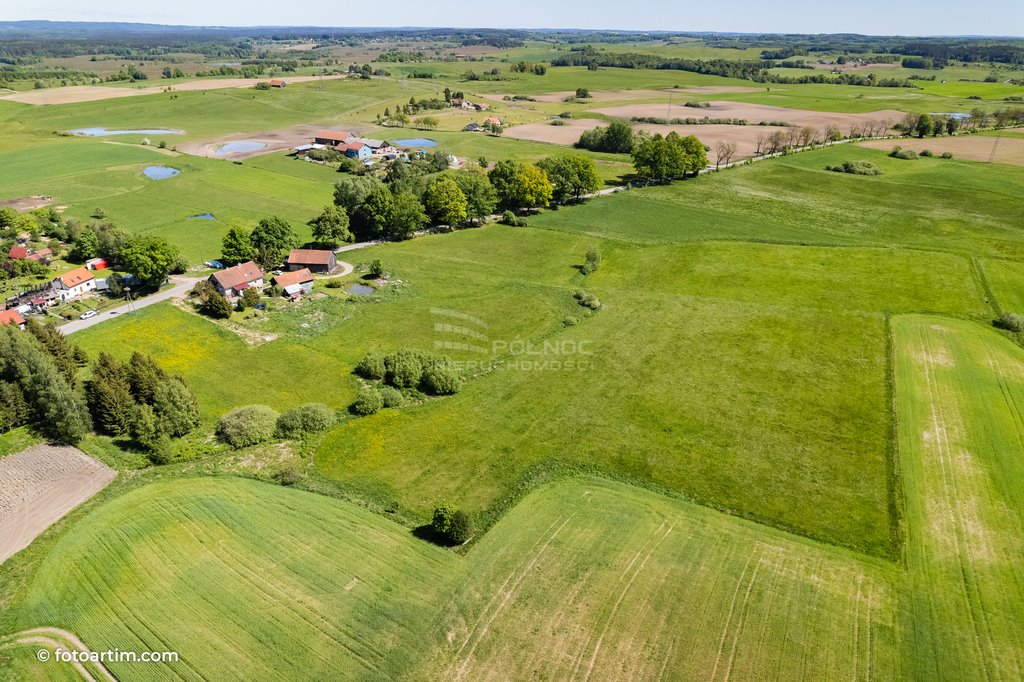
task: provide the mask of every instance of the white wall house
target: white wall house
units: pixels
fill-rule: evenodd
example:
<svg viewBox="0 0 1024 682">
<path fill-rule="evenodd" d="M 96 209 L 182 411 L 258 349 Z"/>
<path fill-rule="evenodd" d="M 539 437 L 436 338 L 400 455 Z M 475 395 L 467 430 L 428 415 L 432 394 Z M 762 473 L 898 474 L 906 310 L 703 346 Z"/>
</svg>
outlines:
<svg viewBox="0 0 1024 682">
<path fill-rule="evenodd" d="M 84 267 L 82 267 L 59 276 L 53 281 L 52 286 L 60 300 L 65 301 L 72 300 L 96 289 L 96 281 L 93 272 Z"/>
</svg>

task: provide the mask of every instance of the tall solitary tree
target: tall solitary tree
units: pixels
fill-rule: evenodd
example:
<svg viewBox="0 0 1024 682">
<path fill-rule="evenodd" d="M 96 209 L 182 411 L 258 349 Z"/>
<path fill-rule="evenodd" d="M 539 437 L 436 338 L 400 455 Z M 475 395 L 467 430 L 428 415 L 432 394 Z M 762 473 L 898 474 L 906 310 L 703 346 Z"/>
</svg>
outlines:
<svg viewBox="0 0 1024 682">
<path fill-rule="evenodd" d="M 283 263 L 288 251 L 297 245 L 298 239 L 288 222 L 278 217 L 274 216 L 261 219 L 252 232 L 251 237 L 252 243 L 256 251 L 256 262 L 265 269 L 272 269 Z"/>
<path fill-rule="evenodd" d="M 221 261 L 229 265 L 255 260 L 257 254 L 256 249 L 253 245 L 250 232 L 240 227 L 231 227 L 225 235 L 222 241 Z"/>
<path fill-rule="evenodd" d="M 434 180 L 428 187 L 424 196 L 424 204 L 427 214 L 434 223 L 454 227 L 465 221 L 468 216 L 468 203 L 466 197 L 453 179 L 445 175 Z"/>
<path fill-rule="evenodd" d="M 152 236 L 140 236 L 132 239 L 121 251 L 121 259 L 126 270 L 132 273 L 145 284 L 151 286 L 158 286 L 164 282 L 174 268 L 179 258 L 179 251 L 162 237 Z"/>
<path fill-rule="evenodd" d="M 350 220 L 346 211 L 340 207 L 335 205 L 325 206 L 322 212 L 307 223 L 312 229 L 313 239 L 321 245 L 332 246 L 353 241 L 353 236 L 349 228 Z"/>
</svg>

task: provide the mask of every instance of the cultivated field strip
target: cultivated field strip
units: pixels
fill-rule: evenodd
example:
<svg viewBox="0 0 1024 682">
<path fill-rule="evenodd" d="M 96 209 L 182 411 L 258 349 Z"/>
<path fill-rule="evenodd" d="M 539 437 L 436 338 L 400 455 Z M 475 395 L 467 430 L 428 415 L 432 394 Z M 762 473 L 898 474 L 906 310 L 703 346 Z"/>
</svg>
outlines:
<svg viewBox="0 0 1024 682">
<path fill-rule="evenodd" d="M 1024 676 L 1024 561 L 1024 420 L 1024 352 L 994 331 L 967 323 L 920 316 L 900 318 L 895 322 L 896 370 L 899 405 L 901 459 L 906 487 L 908 535 L 908 660 L 915 662 L 918 679 L 1019 680 Z"/>
<path fill-rule="evenodd" d="M 111 671 L 121 679 L 330 679 L 398 679 L 423 633 L 429 614 L 423 607 L 444 580 L 445 551 L 414 541 L 402 528 L 349 505 L 327 504 L 320 498 L 247 481 L 205 479 L 150 485 L 144 494 L 129 493 L 86 519 L 80 533 L 63 538 L 54 556 L 74 557 L 74 561 L 47 560 L 34 590 L 33 622 L 54 624 L 79 633 L 95 649 L 178 651 L 178 664 L 110 664 Z M 59 596 L 52 595 L 54 584 L 65 585 Z"/>
<path fill-rule="evenodd" d="M 459 602 L 448 612 L 447 644 L 429 658 L 443 662 L 422 676 L 435 679 L 502 680 L 513 670 L 520 679 L 598 680 L 891 679 L 899 678 L 899 643 L 896 637 L 896 598 L 885 568 L 858 561 L 846 553 L 804 543 L 704 510 L 617 485 L 590 481 L 570 481 L 540 491 L 516 508 L 473 551 L 473 562 Z"/>
</svg>

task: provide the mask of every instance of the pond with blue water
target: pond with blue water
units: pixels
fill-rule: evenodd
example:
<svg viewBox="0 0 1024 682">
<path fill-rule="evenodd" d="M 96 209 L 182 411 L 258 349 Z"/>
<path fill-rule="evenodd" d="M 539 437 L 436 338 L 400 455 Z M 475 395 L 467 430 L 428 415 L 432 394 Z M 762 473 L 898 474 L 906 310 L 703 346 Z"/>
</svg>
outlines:
<svg viewBox="0 0 1024 682">
<path fill-rule="evenodd" d="M 406 139 L 394 140 L 393 144 L 400 147 L 430 147 L 437 146 L 438 142 L 428 138 L 408 138 Z"/>
<path fill-rule="evenodd" d="M 257 151 L 266 147 L 266 143 L 251 141 L 238 141 L 224 144 L 218 147 L 215 151 L 215 155 L 227 155 Z"/>
<path fill-rule="evenodd" d="M 211 220 L 215 220 L 215 216 L 209 213 L 200 214 L 191 216 L 190 219 Z"/>
<path fill-rule="evenodd" d="M 161 166 L 148 166 L 143 171 L 144 175 L 153 180 L 160 180 L 174 177 L 180 174 L 179 170 L 171 167 Z"/>
<path fill-rule="evenodd" d="M 358 283 L 352 283 L 344 292 L 355 295 L 369 295 L 375 292 L 375 288 L 370 286 Z"/>
<path fill-rule="evenodd" d="M 87 127 L 68 131 L 72 134 L 89 137 L 96 137 L 118 135 L 132 135 L 136 134 L 143 135 L 177 135 L 184 134 L 184 130 L 164 129 L 128 129 L 124 130 L 110 129 L 102 127 Z"/>
</svg>

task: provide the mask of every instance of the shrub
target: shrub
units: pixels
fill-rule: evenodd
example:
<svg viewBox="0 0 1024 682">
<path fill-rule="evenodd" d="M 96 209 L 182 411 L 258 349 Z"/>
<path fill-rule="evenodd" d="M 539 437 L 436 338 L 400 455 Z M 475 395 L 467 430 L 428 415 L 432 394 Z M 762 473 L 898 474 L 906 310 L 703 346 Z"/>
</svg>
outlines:
<svg viewBox="0 0 1024 682">
<path fill-rule="evenodd" d="M 437 535 L 448 543 L 460 545 L 469 540 L 472 535 L 472 522 L 469 516 L 463 511 L 447 505 L 435 508 L 431 524 L 431 528 Z"/>
<path fill-rule="evenodd" d="M 336 421 L 334 412 L 327 406 L 321 403 L 309 403 L 288 411 L 281 415 L 277 421 L 276 428 L 279 436 L 289 438 L 299 438 L 306 434 L 324 431 L 331 427 Z"/>
<path fill-rule="evenodd" d="M 933 157 L 933 151 L 932 153 L 929 149 L 925 149 L 920 152 L 920 156 L 925 157 Z"/>
<path fill-rule="evenodd" d="M 425 392 L 432 395 L 449 395 L 457 393 L 460 387 L 460 378 L 458 373 L 452 368 L 441 365 L 435 365 L 426 369 L 423 373 L 422 382 L 422 387 Z"/>
<path fill-rule="evenodd" d="M 294 461 L 286 462 L 273 476 L 281 485 L 288 486 L 294 486 L 301 480 L 301 472 L 298 466 Z"/>
<path fill-rule="evenodd" d="M 511 210 L 505 210 L 499 222 L 508 226 L 523 227 L 527 226 L 527 220 L 518 216 Z"/>
<path fill-rule="evenodd" d="M 576 291 L 574 294 L 574 298 L 578 301 L 580 305 L 594 311 L 599 310 L 602 304 L 599 299 L 598 299 L 592 294 L 581 291 Z"/>
<path fill-rule="evenodd" d="M 215 291 L 213 291 L 208 294 L 206 301 L 200 305 L 200 311 L 211 317 L 222 319 L 230 318 L 232 313 L 232 307 L 229 301 L 222 295 Z"/>
<path fill-rule="evenodd" d="M 384 408 L 394 408 L 401 407 L 404 402 L 404 397 L 400 391 L 390 386 L 385 386 L 380 389 L 380 392 Z"/>
<path fill-rule="evenodd" d="M 585 257 L 585 261 L 581 269 L 584 275 L 589 275 L 596 271 L 601 266 L 601 255 L 599 251 L 596 247 L 592 247 L 588 251 Z"/>
<path fill-rule="evenodd" d="M 912 150 L 905 150 L 897 144 L 889 154 L 890 157 L 907 160 L 913 160 L 918 158 L 917 153 Z"/>
<path fill-rule="evenodd" d="M 380 259 L 376 259 L 370 264 L 369 273 L 376 278 L 381 278 L 387 275 L 382 262 Z"/>
<path fill-rule="evenodd" d="M 883 170 L 873 163 L 868 161 L 846 161 L 841 164 L 833 166 L 830 165 L 825 167 L 826 170 L 837 172 L 841 172 L 858 175 L 875 176 L 883 174 Z"/>
<path fill-rule="evenodd" d="M 217 426 L 216 433 L 219 438 L 236 448 L 246 447 L 270 440 L 274 435 L 279 414 L 267 405 L 250 405 L 232 410 L 222 417 Z"/>
<path fill-rule="evenodd" d="M 339 279 L 330 279 L 325 283 L 325 287 L 328 288 L 335 289 L 342 288 L 345 284 Z"/>
<path fill-rule="evenodd" d="M 563 318 L 562 322 L 563 326 L 568 327 L 574 326 L 578 323 L 578 319 L 572 316 L 568 316 Z"/>
<path fill-rule="evenodd" d="M 354 414 L 361 416 L 365 416 L 373 414 L 377 412 L 384 407 L 382 394 L 378 389 L 371 387 L 365 387 L 360 389 L 355 401 L 350 407 L 350 411 Z"/>
<path fill-rule="evenodd" d="M 368 380 L 381 380 L 385 377 L 386 371 L 384 357 L 381 353 L 370 352 L 363 357 L 355 367 L 356 374 Z"/>
<path fill-rule="evenodd" d="M 954 158 L 954 156 L 952 152 L 947 151 L 947 152 L 942 153 L 941 158 L 944 159 L 950 159 Z"/>
<path fill-rule="evenodd" d="M 1014 332 L 1020 332 L 1024 331 L 1024 315 L 1015 314 L 1015 313 L 1004 312 L 1000 316 L 994 323 L 995 327 Z"/>
<path fill-rule="evenodd" d="M 418 352 L 406 350 L 400 350 L 385 357 L 384 361 L 385 367 L 385 382 L 399 388 L 414 388 L 418 386 L 423 378 L 424 366 L 423 359 Z"/>
</svg>

